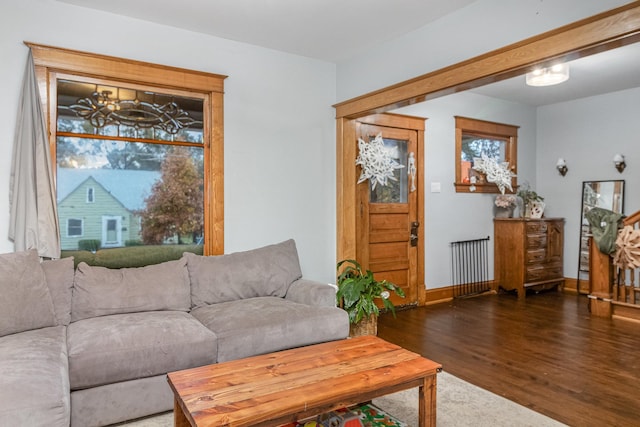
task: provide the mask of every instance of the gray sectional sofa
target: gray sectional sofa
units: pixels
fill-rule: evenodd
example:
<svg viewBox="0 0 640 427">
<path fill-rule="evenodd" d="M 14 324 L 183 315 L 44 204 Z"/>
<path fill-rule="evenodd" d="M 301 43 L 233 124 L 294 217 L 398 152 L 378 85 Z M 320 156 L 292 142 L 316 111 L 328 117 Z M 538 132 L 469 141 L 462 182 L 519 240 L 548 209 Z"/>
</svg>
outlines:
<svg viewBox="0 0 640 427">
<path fill-rule="evenodd" d="M 181 259 L 138 268 L 109 269 L 80 263 L 75 269 L 72 258 L 41 262 L 35 251 L 0 255 L 0 426 L 103 426 L 173 409 L 173 398 L 165 376 L 167 372 L 348 337 L 349 327 L 347 314 L 335 305 L 335 289 L 330 285 L 302 279 L 295 242 L 289 241 L 244 252 L 208 257 L 185 253 Z"/>
</svg>

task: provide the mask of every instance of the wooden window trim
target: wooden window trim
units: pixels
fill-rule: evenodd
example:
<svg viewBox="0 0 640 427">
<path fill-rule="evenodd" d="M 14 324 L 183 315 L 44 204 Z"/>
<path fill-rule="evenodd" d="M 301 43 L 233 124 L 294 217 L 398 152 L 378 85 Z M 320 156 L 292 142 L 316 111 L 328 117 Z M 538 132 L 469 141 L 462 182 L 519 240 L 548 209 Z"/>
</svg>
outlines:
<svg viewBox="0 0 640 427">
<path fill-rule="evenodd" d="M 462 179 L 461 162 L 460 162 L 462 150 L 462 135 L 465 133 L 470 133 L 491 138 L 502 139 L 506 140 L 505 161 L 509 162 L 510 170 L 517 175 L 517 140 L 518 126 L 511 125 L 475 119 L 457 116 L 455 116 L 456 129 L 455 134 L 456 143 L 455 158 L 455 180 L 454 184 L 457 192 L 469 193 L 473 192 L 478 193 L 500 193 L 498 187 L 493 183 L 474 183 L 475 190 L 471 191 L 472 183 L 464 183 Z M 517 189 L 517 177 L 513 177 L 511 182 L 513 191 Z"/>
<path fill-rule="evenodd" d="M 55 123 L 52 118 L 55 114 L 55 88 L 50 87 L 49 83 L 53 74 L 68 74 L 98 79 L 107 79 L 137 85 L 146 85 L 202 94 L 205 98 L 204 111 L 205 128 L 204 143 L 208 153 L 205 158 L 205 178 L 204 192 L 205 218 L 204 223 L 205 237 L 203 250 L 205 255 L 224 254 L 224 149 L 223 106 L 224 80 L 227 76 L 166 66 L 126 59 L 24 42 L 31 48 L 35 65 L 39 88 L 50 137 L 51 152 L 55 153 L 56 142 Z M 55 168 L 55 155 L 52 159 Z"/>
</svg>

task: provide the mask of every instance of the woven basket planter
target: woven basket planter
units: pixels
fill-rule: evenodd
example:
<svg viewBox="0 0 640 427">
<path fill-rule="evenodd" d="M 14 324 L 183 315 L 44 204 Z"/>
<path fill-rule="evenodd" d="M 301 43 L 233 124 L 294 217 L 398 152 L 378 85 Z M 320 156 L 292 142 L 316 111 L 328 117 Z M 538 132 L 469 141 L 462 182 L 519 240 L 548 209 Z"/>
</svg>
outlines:
<svg viewBox="0 0 640 427">
<path fill-rule="evenodd" d="M 367 335 L 377 335 L 377 316 L 374 314 L 372 314 L 364 318 L 359 322 L 355 324 L 350 324 L 350 336 L 353 337 Z"/>
</svg>

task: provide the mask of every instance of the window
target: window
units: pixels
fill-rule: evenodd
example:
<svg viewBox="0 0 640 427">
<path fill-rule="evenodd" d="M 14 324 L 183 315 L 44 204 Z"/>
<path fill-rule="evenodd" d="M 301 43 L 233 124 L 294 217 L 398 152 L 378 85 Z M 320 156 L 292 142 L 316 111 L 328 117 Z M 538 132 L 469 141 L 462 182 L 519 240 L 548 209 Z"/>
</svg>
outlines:
<svg viewBox="0 0 640 427">
<path fill-rule="evenodd" d="M 88 239 L 101 239 L 101 247 L 117 247 L 135 245 L 201 244 L 204 231 L 204 138 L 203 127 L 204 99 L 195 95 L 191 97 L 168 90 L 139 90 L 134 87 L 79 77 L 57 79 L 57 124 L 56 156 L 58 191 L 58 212 L 61 223 L 74 214 L 77 208 L 74 193 L 88 183 L 105 190 L 97 203 L 93 186 L 86 187 L 87 201 L 96 205 L 84 212 Z M 116 238 L 114 222 L 103 223 L 103 217 L 121 216 L 125 234 L 119 231 Z M 61 246 L 63 250 L 77 250 L 79 242 L 62 239 Z M 143 228 L 130 226 L 141 221 Z"/>
<path fill-rule="evenodd" d="M 61 224 L 68 223 L 68 236 L 73 238 L 77 225 L 72 221 L 80 212 L 83 219 L 84 239 L 103 240 L 108 246 L 190 244 L 204 246 L 202 253 L 209 254 L 223 254 L 223 167 L 222 100 L 224 76 L 68 50 L 30 44 L 49 122 L 51 152 L 55 161 L 58 209 Z M 62 239 L 62 249 L 77 249 L 78 241 Z"/>
<path fill-rule="evenodd" d="M 486 181 L 484 174 L 473 169 L 474 163 L 474 158 L 480 158 L 483 154 L 495 159 L 499 162 L 508 162 L 511 171 L 517 174 L 517 126 L 491 122 L 461 117 L 455 117 L 456 127 L 456 162 L 455 166 L 456 174 L 455 187 L 457 192 L 499 193 L 498 187 L 494 184 Z M 517 185 L 517 177 L 512 177 L 512 187 L 515 191 Z"/>
<path fill-rule="evenodd" d="M 79 219 L 69 218 L 67 221 L 67 234 L 66 232 L 67 237 L 81 237 L 83 234 L 83 220 Z"/>
</svg>

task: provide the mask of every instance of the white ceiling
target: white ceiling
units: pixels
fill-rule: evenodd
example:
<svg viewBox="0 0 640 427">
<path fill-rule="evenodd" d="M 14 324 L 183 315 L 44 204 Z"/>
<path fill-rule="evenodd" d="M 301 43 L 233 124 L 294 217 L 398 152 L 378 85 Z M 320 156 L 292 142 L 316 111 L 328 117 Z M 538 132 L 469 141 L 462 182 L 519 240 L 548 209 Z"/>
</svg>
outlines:
<svg viewBox="0 0 640 427">
<path fill-rule="evenodd" d="M 370 47 L 402 35 L 470 4 L 476 0 L 179 0 L 57 0 L 66 3 L 96 9 L 233 40 L 332 62 L 353 56 L 359 49 Z"/>
<path fill-rule="evenodd" d="M 476 0 L 222 0 L 57 0 L 62 2 L 122 15 L 273 49 L 332 62 L 348 59 L 362 49 L 366 49 L 414 30 L 470 4 Z M 571 63 L 571 76 L 568 82 L 555 86 L 539 88 L 526 87 L 523 76 L 475 89 L 472 92 L 536 106 L 549 104 L 640 86 L 640 43 L 580 59 Z M 385 22 L 381 25 L 374 26 L 375 22 Z"/>
</svg>

